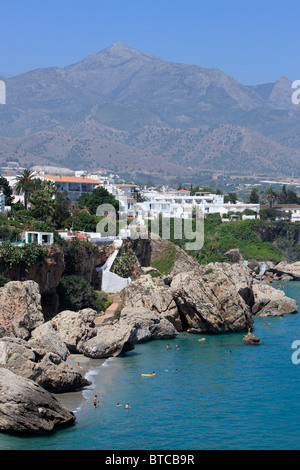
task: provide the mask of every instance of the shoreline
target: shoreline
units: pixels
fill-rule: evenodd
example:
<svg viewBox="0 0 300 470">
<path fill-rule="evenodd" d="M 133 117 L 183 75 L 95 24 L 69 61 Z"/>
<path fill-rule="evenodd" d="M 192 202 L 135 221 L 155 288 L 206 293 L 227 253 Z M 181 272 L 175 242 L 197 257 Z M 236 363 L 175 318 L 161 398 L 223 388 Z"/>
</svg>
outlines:
<svg viewBox="0 0 300 470">
<path fill-rule="evenodd" d="M 87 378 L 92 383 L 88 386 L 83 389 L 77 391 L 64 393 L 55 395 L 56 397 L 62 404 L 65 407 L 69 410 L 75 413 L 81 409 L 82 407 L 88 400 L 85 396 L 85 392 L 92 391 L 95 384 L 93 380 L 92 381 L 93 374 L 91 374 L 92 371 L 99 368 L 103 366 L 107 359 L 92 359 L 80 354 L 72 354 L 66 359 L 66 364 L 72 367 L 76 370 L 79 370 L 83 377 Z M 79 369 L 77 365 L 79 363 L 80 367 Z"/>
</svg>

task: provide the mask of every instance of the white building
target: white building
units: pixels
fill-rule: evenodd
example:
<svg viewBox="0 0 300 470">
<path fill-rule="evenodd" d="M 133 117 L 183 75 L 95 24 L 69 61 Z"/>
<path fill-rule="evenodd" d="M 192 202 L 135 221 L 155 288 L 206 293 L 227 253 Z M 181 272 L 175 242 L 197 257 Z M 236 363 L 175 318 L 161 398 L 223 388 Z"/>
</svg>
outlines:
<svg viewBox="0 0 300 470">
<path fill-rule="evenodd" d="M 53 245 L 54 243 L 54 234 L 52 233 L 44 232 L 26 231 L 24 234 L 25 242 L 26 244 L 35 243 L 36 243 L 43 246 L 48 245 Z"/>
<path fill-rule="evenodd" d="M 67 191 L 68 197 L 72 200 L 76 200 L 81 196 L 92 192 L 99 185 L 99 181 L 94 180 L 83 176 L 75 176 L 53 175 L 40 174 L 35 176 L 44 181 L 49 181 L 54 182 L 59 192 Z"/>
<path fill-rule="evenodd" d="M 245 204 L 238 201 L 236 204 L 224 203 L 224 196 L 220 195 L 202 192 L 192 196 L 190 195 L 189 191 L 184 191 L 177 191 L 172 194 L 160 193 L 156 191 L 143 191 L 142 195 L 146 201 L 136 204 L 131 210 L 135 209 L 137 213 L 141 212 L 146 219 L 155 219 L 160 215 L 171 218 L 181 218 L 186 219 L 191 218 L 194 209 L 200 208 L 204 215 L 218 213 L 222 215 L 232 212 L 242 212 L 248 209 L 258 213 L 260 209 L 260 204 Z"/>
</svg>

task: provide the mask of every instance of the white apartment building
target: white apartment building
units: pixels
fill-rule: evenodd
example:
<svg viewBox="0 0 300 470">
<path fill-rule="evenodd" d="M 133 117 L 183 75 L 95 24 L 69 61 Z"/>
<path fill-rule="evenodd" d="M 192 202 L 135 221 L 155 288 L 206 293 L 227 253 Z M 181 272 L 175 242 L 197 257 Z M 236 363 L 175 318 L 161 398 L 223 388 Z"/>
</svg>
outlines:
<svg viewBox="0 0 300 470">
<path fill-rule="evenodd" d="M 191 218 L 194 209 L 198 208 L 202 210 L 204 216 L 208 214 L 219 213 L 222 215 L 231 212 L 242 212 L 248 209 L 258 212 L 260 209 L 260 204 L 246 204 L 238 201 L 236 204 L 224 203 L 224 196 L 210 193 L 198 193 L 192 197 L 188 191 L 179 192 L 179 191 L 172 194 L 165 194 L 154 191 L 143 191 L 141 195 L 145 198 L 145 202 L 137 203 L 134 208 L 137 213 L 142 213 L 143 217 L 147 219 L 155 219 L 160 215 L 171 218 L 181 218 L 186 219 Z"/>
</svg>

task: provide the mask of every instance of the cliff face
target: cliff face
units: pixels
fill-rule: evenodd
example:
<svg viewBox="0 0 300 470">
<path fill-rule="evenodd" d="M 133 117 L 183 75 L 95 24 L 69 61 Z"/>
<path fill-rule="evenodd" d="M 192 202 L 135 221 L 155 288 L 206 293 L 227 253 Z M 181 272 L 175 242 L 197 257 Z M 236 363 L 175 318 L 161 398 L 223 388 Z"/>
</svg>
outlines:
<svg viewBox="0 0 300 470">
<path fill-rule="evenodd" d="M 43 259 L 28 267 L 22 262 L 17 264 L 13 264 L 11 267 L 0 258 L 0 271 L 2 275 L 7 277 L 13 281 L 22 281 L 33 280 L 39 285 L 41 294 L 49 294 L 54 292 L 60 281 L 62 275 L 65 269 L 65 264 L 63 252 L 55 246 L 50 246 L 45 251 L 45 255 Z"/>
<path fill-rule="evenodd" d="M 96 246 L 88 246 L 80 243 L 76 249 L 72 243 L 68 247 L 64 252 L 55 245 L 45 248 L 45 254 L 43 258 L 30 266 L 28 266 L 23 262 L 10 265 L 6 263 L 0 257 L 0 274 L 8 278 L 13 281 L 18 281 L 22 282 L 31 280 L 38 284 L 41 296 L 42 309 L 45 319 L 50 319 L 57 314 L 59 306 L 59 301 L 57 293 L 57 288 L 64 274 L 76 274 L 91 283 L 95 288 L 99 287 L 96 269 L 96 266 L 103 265 L 106 261 L 108 257 L 114 250 L 113 244 L 109 244 Z"/>
</svg>

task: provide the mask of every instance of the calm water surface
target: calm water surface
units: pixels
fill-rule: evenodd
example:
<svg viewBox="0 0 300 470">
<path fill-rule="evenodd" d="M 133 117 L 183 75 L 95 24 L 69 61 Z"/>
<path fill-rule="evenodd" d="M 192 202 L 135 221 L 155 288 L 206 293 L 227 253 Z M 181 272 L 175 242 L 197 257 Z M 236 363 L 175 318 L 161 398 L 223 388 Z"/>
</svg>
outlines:
<svg viewBox="0 0 300 470">
<path fill-rule="evenodd" d="M 254 333 L 261 338 L 261 346 L 247 346 L 242 343 L 243 334 L 234 334 L 219 336 L 206 336 L 206 341 L 201 343 L 198 336 L 181 334 L 175 340 L 157 341 L 139 345 L 127 357 L 110 359 L 92 371 L 93 386 L 84 392 L 84 398 L 76 412 L 77 418 L 75 426 L 46 437 L 19 437 L 0 435 L 0 449 L 67 450 L 92 449 L 107 450 L 176 450 L 225 449 L 298 449 L 300 437 L 300 365 L 293 365 L 291 358 L 293 341 L 300 339 L 300 313 L 279 318 L 256 319 Z M 300 282 L 292 282 L 285 285 L 285 292 L 300 303 Z M 93 397 L 97 393 L 102 405 L 94 410 Z M 147 373 L 156 371 L 156 377 L 142 377 L 141 373 Z M 115 407 L 118 402 L 124 405 L 129 401 L 130 409 Z M 166 350 L 167 343 L 171 344 L 172 350 Z M 267 321 L 271 326 L 263 326 Z"/>
</svg>

